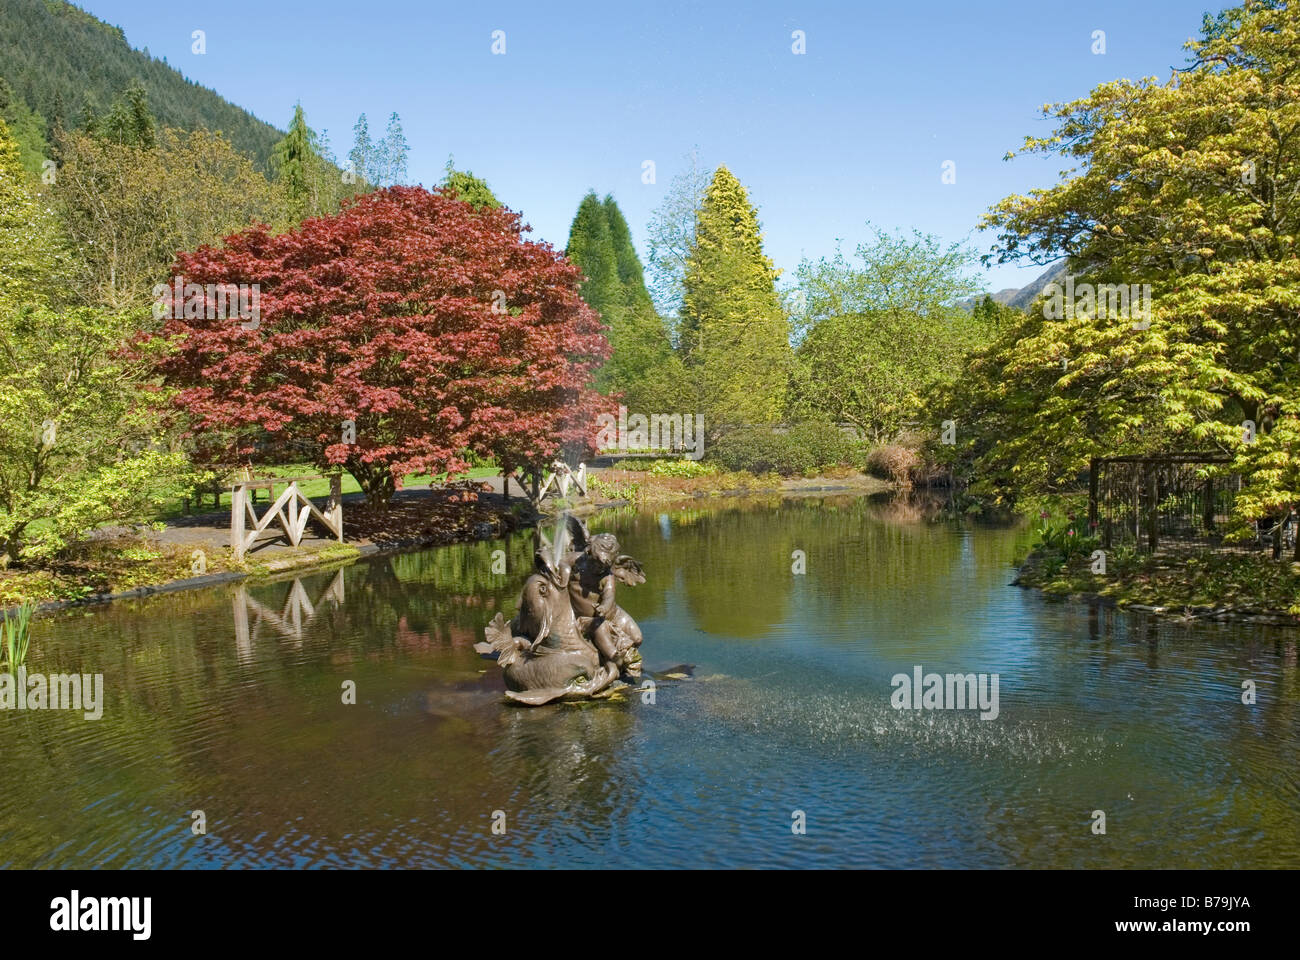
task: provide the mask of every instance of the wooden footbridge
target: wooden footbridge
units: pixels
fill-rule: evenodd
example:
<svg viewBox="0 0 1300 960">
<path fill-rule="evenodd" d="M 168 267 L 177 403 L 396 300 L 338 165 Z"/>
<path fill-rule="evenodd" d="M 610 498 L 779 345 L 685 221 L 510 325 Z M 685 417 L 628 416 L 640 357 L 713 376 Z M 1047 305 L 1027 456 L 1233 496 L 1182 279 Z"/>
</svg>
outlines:
<svg viewBox="0 0 1300 960">
<path fill-rule="evenodd" d="M 298 483 L 322 478 L 318 476 L 239 480 L 232 488 L 230 543 L 235 559 L 240 560 L 272 524 L 278 521 L 284 537 L 295 547 L 300 545 L 307 523 L 314 516 L 341 544 L 344 538 L 341 484 L 341 473 L 329 476 L 331 493 L 324 513 L 302 493 Z M 259 517 L 253 501 L 257 490 L 266 490 L 272 505 Z M 286 487 L 277 498 L 273 491 L 282 483 Z"/>
</svg>

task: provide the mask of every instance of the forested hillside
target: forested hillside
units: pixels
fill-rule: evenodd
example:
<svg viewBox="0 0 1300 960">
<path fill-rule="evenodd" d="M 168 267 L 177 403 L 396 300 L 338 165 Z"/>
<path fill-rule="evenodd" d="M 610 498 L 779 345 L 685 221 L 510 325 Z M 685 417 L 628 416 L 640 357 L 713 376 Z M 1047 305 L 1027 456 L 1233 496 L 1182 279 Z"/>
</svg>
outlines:
<svg viewBox="0 0 1300 960">
<path fill-rule="evenodd" d="M 202 128 L 223 132 L 239 151 L 251 154 L 261 168 L 267 168 L 272 148 L 282 133 L 207 88 L 190 81 L 164 61 L 132 48 L 120 28 L 104 23 L 74 5 L 57 0 L 5 0 L 0 6 L 0 76 L 27 108 L 39 115 L 47 142 L 53 125 L 74 126 L 86 111 L 101 115 L 121 93 L 137 80 L 146 90 L 150 108 L 160 125 L 192 130 Z"/>
</svg>

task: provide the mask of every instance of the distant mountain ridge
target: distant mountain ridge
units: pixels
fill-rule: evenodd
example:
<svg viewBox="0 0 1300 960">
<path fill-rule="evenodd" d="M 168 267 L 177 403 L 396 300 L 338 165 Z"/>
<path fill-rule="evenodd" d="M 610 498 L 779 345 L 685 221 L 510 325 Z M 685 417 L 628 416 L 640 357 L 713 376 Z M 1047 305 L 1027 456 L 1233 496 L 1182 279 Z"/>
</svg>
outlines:
<svg viewBox="0 0 1300 960">
<path fill-rule="evenodd" d="M 136 79 L 147 91 L 150 108 L 160 125 L 190 130 L 201 128 L 222 132 L 241 152 L 250 154 L 265 171 L 268 167 L 272 148 L 283 132 L 218 95 L 215 91 L 192 82 L 166 63 L 130 46 L 122 30 L 63 0 L 4 0 L 0 5 L 0 74 L 20 97 L 49 124 L 56 122 L 72 128 L 87 105 L 99 115 Z"/>
<path fill-rule="evenodd" d="M 1050 267 L 1042 274 L 1026 286 L 1019 288 L 1007 288 L 990 295 L 995 302 L 1026 312 L 1048 284 L 1062 281 L 1067 272 L 1067 264 L 1064 259 Z M 968 310 L 983 299 L 982 295 L 961 301 L 959 305 Z"/>
</svg>

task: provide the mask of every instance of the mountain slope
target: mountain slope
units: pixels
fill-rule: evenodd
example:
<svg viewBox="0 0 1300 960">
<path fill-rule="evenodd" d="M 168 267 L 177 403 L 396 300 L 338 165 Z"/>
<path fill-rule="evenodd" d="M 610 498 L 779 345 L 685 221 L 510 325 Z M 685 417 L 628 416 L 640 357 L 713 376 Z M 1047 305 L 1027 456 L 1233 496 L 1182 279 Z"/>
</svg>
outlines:
<svg viewBox="0 0 1300 960">
<path fill-rule="evenodd" d="M 190 130 L 200 128 L 222 131 L 240 151 L 251 154 L 262 168 L 267 168 L 272 147 L 283 133 L 207 88 L 191 82 L 165 62 L 131 48 L 121 29 L 107 24 L 64 0 L 4 0 L 0 5 L 0 76 L 7 80 L 16 95 L 51 124 L 74 125 L 86 104 L 99 114 L 134 80 L 139 80 L 147 91 L 150 107 L 160 124 Z"/>
<path fill-rule="evenodd" d="M 990 295 L 994 302 L 1026 312 L 1048 284 L 1062 281 L 1067 271 L 1066 260 L 1061 260 L 1049 268 L 1029 284 L 1021 288 L 1007 288 Z M 971 310 L 977 302 L 982 301 L 984 295 L 963 299 L 958 305 L 967 310 Z"/>
<path fill-rule="evenodd" d="M 1018 290 L 1010 291 L 1011 295 L 1007 300 L 999 300 L 1000 294 L 994 296 L 994 300 L 1023 311 L 1027 311 L 1048 284 L 1055 282 L 1062 282 L 1067 272 L 1067 262 L 1063 259 L 1050 267 L 1042 274 L 1029 284 Z"/>
</svg>

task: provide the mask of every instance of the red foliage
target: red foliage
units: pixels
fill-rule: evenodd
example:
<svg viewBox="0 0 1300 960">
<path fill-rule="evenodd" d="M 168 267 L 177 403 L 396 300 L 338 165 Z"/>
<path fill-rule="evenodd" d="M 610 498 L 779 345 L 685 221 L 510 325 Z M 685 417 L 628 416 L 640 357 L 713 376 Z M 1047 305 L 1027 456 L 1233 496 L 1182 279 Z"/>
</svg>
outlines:
<svg viewBox="0 0 1300 960">
<path fill-rule="evenodd" d="M 181 389 L 176 401 L 190 416 L 194 435 L 236 436 L 234 456 L 252 453 L 254 442 L 303 441 L 320 468 L 342 463 L 376 502 L 385 501 L 405 473 L 468 469 L 460 453 L 467 448 L 493 457 L 506 469 L 543 464 L 561 451 L 594 450 L 596 416 L 610 405 L 590 387 L 592 371 L 610 354 L 599 318 L 578 296 L 581 272 L 548 244 L 524 240 L 520 216 L 503 208 L 477 211 L 450 196 L 416 187 L 394 187 L 361 197 L 334 216 L 310 219 L 288 233 L 273 236 L 261 226 L 227 238 L 225 247 L 178 255 L 173 271 L 187 283 L 260 285 L 260 324 L 247 330 L 239 317 L 169 319 L 161 335 L 179 338 L 178 350 L 160 363 L 165 380 Z M 355 444 L 342 443 L 345 420 L 355 422 Z"/>
</svg>

